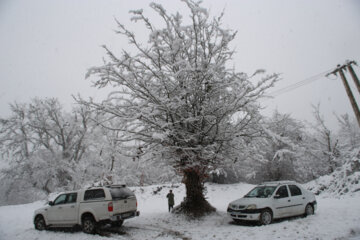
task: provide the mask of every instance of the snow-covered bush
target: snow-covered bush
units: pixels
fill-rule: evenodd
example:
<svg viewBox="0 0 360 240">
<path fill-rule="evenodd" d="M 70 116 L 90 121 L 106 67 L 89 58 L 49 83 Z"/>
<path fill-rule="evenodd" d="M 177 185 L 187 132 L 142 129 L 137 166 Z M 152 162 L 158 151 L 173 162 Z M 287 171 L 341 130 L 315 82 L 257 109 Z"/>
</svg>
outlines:
<svg viewBox="0 0 360 240">
<path fill-rule="evenodd" d="M 360 148 L 357 148 L 348 153 L 344 157 L 345 162 L 342 166 L 337 168 L 333 173 L 321 177 L 306 184 L 307 188 L 316 194 L 320 194 L 332 196 L 334 195 L 337 196 L 348 194 L 360 193 Z"/>
</svg>

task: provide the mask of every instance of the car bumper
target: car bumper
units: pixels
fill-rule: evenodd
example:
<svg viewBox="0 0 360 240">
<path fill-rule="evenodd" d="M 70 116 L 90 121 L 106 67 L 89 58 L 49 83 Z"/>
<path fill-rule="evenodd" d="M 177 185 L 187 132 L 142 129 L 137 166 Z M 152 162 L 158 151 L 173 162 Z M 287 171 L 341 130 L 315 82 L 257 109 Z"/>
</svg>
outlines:
<svg viewBox="0 0 360 240">
<path fill-rule="evenodd" d="M 249 221 L 258 221 L 260 216 L 260 213 L 244 213 L 236 211 L 228 211 L 227 213 L 231 218 L 240 220 Z"/>
<path fill-rule="evenodd" d="M 115 215 L 111 216 L 110 219 L 112 221 L 116 221 L 123 220 L 135 217 L 140 215 L 140 212 L 138 211 L 131 211 L 133 212 L 128 212 Z"/>
</svg>

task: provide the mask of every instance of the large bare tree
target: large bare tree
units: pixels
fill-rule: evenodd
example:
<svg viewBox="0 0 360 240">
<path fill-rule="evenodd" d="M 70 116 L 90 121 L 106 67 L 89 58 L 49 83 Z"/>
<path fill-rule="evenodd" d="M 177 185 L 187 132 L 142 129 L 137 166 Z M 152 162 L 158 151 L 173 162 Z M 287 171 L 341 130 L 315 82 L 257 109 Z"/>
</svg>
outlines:
<svg viewBox="0 0 360 240">
<path fill-rule="evenodd" d="M 101 88 L 111 85 L 115 88 L 105 101 L 99 103 L 79 98 L 78 101 L 100 111 L 111 120 L 115 118 L 121 123 L 113 130 L 120 131 L 117 141 L 128 142 L 134 146 L 134 153 L 137 157 L 150 152 L 165 160 L 175 168 L 178 173 L 183 175 L 183 181 L 186 186 L 186 198 L 176 210 L 196 217 L 215 210 L 205 199 L 203 184 L 208 172 L 227 158 L 235 155 L 228 154 L 235 148 L 239 138 L 250 140 L 262 130 L 256 126 L 261 118 L 257 101 L 267 88 L 271 87 L 278 78 L 277 74 L 254 77 L 254 75 L 263 74 L 263 70 L 256 71 L 252 76 L 236 71 L 230 65 L 234 52 L 228 45 L 235 38 L 236 32 L 221 27 L 222 14 L 219 18 L 211 18 L 207 10 L 201 7 L 199 3 L 188 0 L 183 0 L 190 12 L 188 24 L 183 23 L 183 18 L 179 13 L 170 14 L 159 4 L 151 3 L 150 7 L 160 16 L 164 24 L 157 28 L 144 14 L 142 10 L 131 11 L 133 20 L 143 22 L 150 35 L 146 44 L 139 41 L 134 33 L 118 22 L 118 33 L 126 37 L 133 48 L 131 52 L 124 50 L 119 57 L 104 45 L 108 57 L 103 66 L 94 67 L 89 70 L 88 76 L 96 76 L 95 86 Z M 105 120 L 100 124 L 109 128 Z"/>
<path fill-rule="evenodd" d="M 87 110 L 85 106 L 74 108 L 71 114 L 64 112 L 61 105 L 57 99 L 53 98 L 49 98 L 43 99 L 35 98 L 28 104 L 23 104 L 15 103 L 10 105 L 12 112 L 11 116 L 7 118 L 0 118 L 0 153 L 14 156 L 19 161 L 24 161 L 29 159 L 32 153 L 40 149 L 46 149 L 54 155 L 61 153 L 63 159 L 67 159 L 71 161 L 79 162 L 83 155 L 87 146 L 84 142 L 90 128 L 89 124 L 91 112 Z"/>
<path fill-rule="evenodd" d="M 20 161 L 24 159 L 28 159 L 32 153 L 36 145 L 36 141 L 32 137 L 32 133 L 30 128 L 29 121 L 27 113 L 27 104 L 14 103 L 9 105 L 12 113 L 10 117 L 6 118 L 0 118 L 0 150 L 1 154 L 16 160 Z"/>
</svg>

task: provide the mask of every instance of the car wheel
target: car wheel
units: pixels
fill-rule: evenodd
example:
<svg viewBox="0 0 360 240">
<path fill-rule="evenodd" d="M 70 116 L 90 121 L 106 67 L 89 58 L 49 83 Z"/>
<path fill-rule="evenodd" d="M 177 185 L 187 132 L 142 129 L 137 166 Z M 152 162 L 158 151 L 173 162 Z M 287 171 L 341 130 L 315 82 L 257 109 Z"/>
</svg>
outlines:
<svg viewBox="0 0 360 240">
<path fill-rule="evenodd" d="M 96 226 L 95 219 L 94 221 L 93 217 L 87 216 L 86 218 L 85 216 L 82 222 L 82 229 L 84 233 L 93 234 L 95 233 Z"/>
<path fill-rule="evenodd" d="M 35 229 L 42 231 L 42 230 L 46 230 L 46 224 L 44 218 L 41 216 L 37 216 L 34 221 Z"/>
<path fill-rule="evenodd" d="M 271 223 L 272 221 L 272 212 L 268 209 L 266 209 L 261 212 L 259 221 L 260 225 L 267 225 Z"/>
<path fill-rule="evenodd" d="M 123 220 L 119 220 L 119 221 L 112 222 L 111 225 L 113 227 L 121 227 L 123 223 Z"/>
<path fill-rule="evenodd" d="M 312 205 L 311 204 L 307 204 L 306 206 L 304 215 L 307 216 L 315 214 L 314 213 L 314 209 Z"/>
</svg>

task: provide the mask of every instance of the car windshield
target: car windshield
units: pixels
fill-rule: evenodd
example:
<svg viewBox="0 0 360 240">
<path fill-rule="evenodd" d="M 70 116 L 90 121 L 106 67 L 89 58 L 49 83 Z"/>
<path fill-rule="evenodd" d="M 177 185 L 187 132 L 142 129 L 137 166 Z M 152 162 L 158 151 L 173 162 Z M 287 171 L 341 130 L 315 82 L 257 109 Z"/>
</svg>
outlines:
<svg viewBox="0 0 360 240">
<path fill-rule="evenodd" d="M 251 197 L 258 198 L 267 198 L 271 196 L 275 190 L 276 188 L 276 186 L 257 186 L 244 196 L 244 197 L 249 198 L 253 198 Z"/>
</svg>

